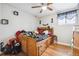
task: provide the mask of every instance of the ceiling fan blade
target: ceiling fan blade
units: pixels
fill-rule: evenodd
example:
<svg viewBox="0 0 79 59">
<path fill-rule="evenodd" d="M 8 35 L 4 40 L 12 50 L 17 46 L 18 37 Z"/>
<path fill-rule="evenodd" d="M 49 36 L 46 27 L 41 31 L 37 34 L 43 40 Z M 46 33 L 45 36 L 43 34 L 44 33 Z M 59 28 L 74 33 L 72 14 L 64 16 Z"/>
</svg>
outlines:
<svg viewBox="0 0 79 59">
<path fill-rule="evenodd" d="M 54 3 L 52 3 L 47 3 L 47 5 L 50 5 Z"/>
<path fill-rule="evenodd" d="M 52 8 L 48 7 L 46 8 L 49 9 L 50 11 L 54 10 Z"/>
<path fill-rule="evenodd" d="M 40 13 L 42 13 L 43 9 L 41 9 Z"/>
<path fill-rule="evenodd" d="M 32 8 L 38 8 L 43 6 L 32 6 Z"/>
</svg>

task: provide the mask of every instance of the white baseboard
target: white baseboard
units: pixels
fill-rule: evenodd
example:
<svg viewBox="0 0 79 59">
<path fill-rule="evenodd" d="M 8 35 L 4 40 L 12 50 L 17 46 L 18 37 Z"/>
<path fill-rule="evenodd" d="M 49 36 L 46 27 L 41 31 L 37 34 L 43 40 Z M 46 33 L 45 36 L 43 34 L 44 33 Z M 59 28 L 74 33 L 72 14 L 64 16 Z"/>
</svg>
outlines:
<svg viewBox="0 0 79 59">
<path fill-rule="evenodd" d="M 57 42 L 57 44 L 65 45 L 66 46 L 70 46 L 70 44 L 65 43 L 61 42 Z M 79 49 L 79 47 L 73 46 L 73 48 Z"/>
<path fill-rule="evenodd" d="M 65 43 L 61 42 L 57 42 L 57 44 L 65 45 L 66 46 L 70 46 L 70 44 Z"/>
<path fill-rule="evenodd" d="M 79 47 L 74 46 L 74 48 L 78 49 L 79 51 Z"/>
</svg>

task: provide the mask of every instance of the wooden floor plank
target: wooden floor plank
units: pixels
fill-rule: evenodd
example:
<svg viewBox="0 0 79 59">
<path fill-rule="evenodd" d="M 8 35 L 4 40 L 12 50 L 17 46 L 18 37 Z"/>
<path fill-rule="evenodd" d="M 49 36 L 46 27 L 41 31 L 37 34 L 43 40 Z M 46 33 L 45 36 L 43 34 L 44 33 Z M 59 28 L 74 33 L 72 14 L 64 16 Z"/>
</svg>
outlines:
<svg viewBox="0 0 79 59">
<path fill-rule="evenodd" d="M 57 44 L 53 45 L 55 44 L 53 44 L 51 45 L 47 48 L 47 50 L 41 55 L 46 56 L 44 55 L 49 56 L 79 56 L 79 50 L 77 50 L 77 49 L 66 46 Z"/>
</svg>

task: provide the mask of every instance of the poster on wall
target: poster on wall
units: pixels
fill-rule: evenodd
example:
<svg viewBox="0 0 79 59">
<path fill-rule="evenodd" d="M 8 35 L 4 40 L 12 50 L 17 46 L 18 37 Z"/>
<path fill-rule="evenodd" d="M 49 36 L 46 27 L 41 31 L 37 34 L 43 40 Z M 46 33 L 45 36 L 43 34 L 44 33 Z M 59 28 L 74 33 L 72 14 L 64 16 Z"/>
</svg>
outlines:
<svg viewBox="0 0 79 59">
<path fill-rule="evenodd" d="M 41 24 L 41 20 L 39 20 L 39 24 Z"/>
<path fill-rule="evenodd" d="M 0 23 L 4 25 L 7 25 L 9 23 L 8 19 L 1 19 Z"/>
<path fill-rule="evenodd" d="M 51 18 L 51 23 L 53 23 L 53 18 Z"/>
</svg>

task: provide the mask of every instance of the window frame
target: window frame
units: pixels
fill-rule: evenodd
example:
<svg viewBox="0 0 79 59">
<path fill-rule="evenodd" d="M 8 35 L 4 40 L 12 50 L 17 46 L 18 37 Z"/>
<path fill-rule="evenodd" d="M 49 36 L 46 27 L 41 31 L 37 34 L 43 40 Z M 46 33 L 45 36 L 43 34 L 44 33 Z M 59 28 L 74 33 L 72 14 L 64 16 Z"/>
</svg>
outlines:
<svg viewBox="0 0 79 59">
<path fill-rule="evenodd" d="M 62 13 L 58 13 L 57 16 L 57 24 L 60 25 L 75 25 L 78 19 L 78 17 L 77 10 L 73 10 L 71 11 L 64 12 Z M 67 13 L 71 13 L 69 12 L 75 12 L 76 14 L 76 18 L 75 23 L 70 24 L 68 23 L 67 22 L 66 18 L 67 20 L 66 16 L 67 18 Z M 62 15 L 60 14 L 65 14 L 65 23 L 59 24 L 59 22 L 58 15 Z"/>
</svg>

